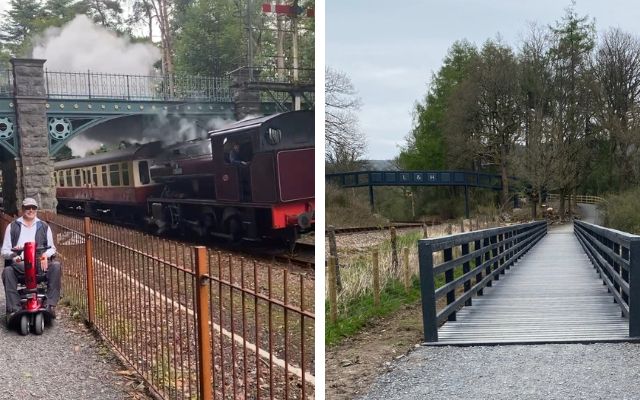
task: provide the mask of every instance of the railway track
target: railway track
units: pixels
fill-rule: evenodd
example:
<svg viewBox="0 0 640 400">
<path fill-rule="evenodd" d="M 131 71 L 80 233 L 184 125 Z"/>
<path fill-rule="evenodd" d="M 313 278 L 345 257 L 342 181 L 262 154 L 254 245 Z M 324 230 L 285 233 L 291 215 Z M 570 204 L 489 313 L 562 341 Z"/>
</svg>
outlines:
<svg viewBox="0 0 640 400">
<path fill-rule="evenodd" d="M 267 244 L 250 242 L 230 243 L 223 243 L 214 239 L 208 240 L 203 239 L 195 240 L 177 235 L 165 235 L 164 238 L 176 241 L 188 246 L 206 246 L 215 251 L 221 251 L 239 253 L 239 255 L 263 260 L 289 264 L 303 268 L 313 268 L 315 264 L 315 258 L 314 245 L 306 243 L 296 242 L 292 252 L 289 247 L 281 244 Z M 151 234 L 134 224 L 118 222 L 122 227 L 146 234 Z M 84 218 L 77 213 L 67 212 L 60 212 L 60 214 L 71 217 Z M 105 218 L 94 218 L 97 220 L 104 223 L 113 225 L 113 222 Z"/>
<path fill-rule="evenodd" d="M 392 226 L 396 228 L 396 230 L 418 228 L 424 225 L 421 223 L 395 223 L 390 225 L 384 226 L 356 227 L 344 228 L 335 228 L 335 234 L 340 235 L 358 233 L 373 232 L 390 229 Z M 328 231 L 324 234 L 328 235 Z M 432 225 L 428 222 L 427 224 Z"/>
</svg>

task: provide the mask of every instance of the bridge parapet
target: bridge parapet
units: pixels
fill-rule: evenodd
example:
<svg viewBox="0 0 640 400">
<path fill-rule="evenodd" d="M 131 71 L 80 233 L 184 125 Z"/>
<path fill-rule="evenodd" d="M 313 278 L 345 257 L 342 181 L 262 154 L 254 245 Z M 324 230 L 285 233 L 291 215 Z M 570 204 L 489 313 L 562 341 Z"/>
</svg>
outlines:
<svg viewBox="0 0 640 400">
<path fill-rule="evenodd" d="M 640 337 L 640 236 L 588 223 L 583 221 L 574 220 L 574 233 L 600 276 L 617 303 L 620 307 L 622 315 L 629 318 L 629 337 Z"/>
<path fill-rule="evenodd" d="M 419 259 L 424 335 L 425 342 L 438 342 L 438 327 L 447 320 L 456 321 L 456 311 L 463 306 L 471 306 L 473 294 L 482 296 L 484 287 L 492 286 L 492 281 L 495 280 L 538 242 L 547 232 L 547 221 L 540 221 L 504 227 L 495 228 L 430 239 L 419 240 Z M 447 304 L 440 312 L 436 312 L 436 303 L 438 299 L 446 296 Z M 434 266 L 434 254 L 443 252 L 443 262 Z M 464 294 L 456 299 L 456 290 L 459 286 L 464 288 Z M 454 251 L 460 247 L 460 255 L 454 258 Z M 436 289 L 436 282 L 443 284 Z M 444 283 L 441 276 L 444 273 Z"/>
<path fill-rule="evenodd" d="M 44 71 L 44 85 L 47 99 L 103 99 L 137 101 L 185 101 L 183 100 L 218 102 L 231 102 L 232 98 L 229 77 L 215 77 L 180 75 L 160 75 L 152 76 L 124 74 L 113 74 L 90 72 L 68 72 Z M 13 97 L 13 74 L 11 70 L 0 71 L 0 97 Z"/>
</svg>

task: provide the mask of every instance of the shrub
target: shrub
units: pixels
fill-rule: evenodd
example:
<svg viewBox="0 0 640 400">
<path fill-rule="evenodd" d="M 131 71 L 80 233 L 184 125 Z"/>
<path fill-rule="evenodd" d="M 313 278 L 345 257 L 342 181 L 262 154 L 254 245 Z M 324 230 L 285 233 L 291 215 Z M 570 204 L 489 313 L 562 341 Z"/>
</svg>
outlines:
<svg viewBox="0 0 640 400">
<path fill-rule="evenodd" d="M 635 188 L 619 194 L 607 196 L 606 201 L 602 206 L 605 217 L 605 225 L 608 227 L 630 233 L 640 234 L 640 188 Z"/>
</svg>

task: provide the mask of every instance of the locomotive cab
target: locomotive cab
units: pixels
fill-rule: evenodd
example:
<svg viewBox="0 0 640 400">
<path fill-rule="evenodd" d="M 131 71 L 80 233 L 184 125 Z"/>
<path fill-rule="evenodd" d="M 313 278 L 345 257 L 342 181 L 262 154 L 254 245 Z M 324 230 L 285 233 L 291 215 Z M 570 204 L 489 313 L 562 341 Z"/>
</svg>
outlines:
<svg viewBox="0 0 640 400">
<path fill-rule="evenodd" d="M 165 185 L 161 196 L 147 199 L 151 216 L 149 221 L 161 230 L 170 230 L 203 236 L 214 236 L 236 241 L 241 239 L 256 240 L 267 238 L 284 239 L 289 242 L 294 241 L 299 232 L 310 229 L 314 221 L 314 113 L 310 111 L 295 111 L 237 122 L 210 133 L 208 141 L 185 143 L 166 149 L 151 170 L 152 179 Z M 189 154 L 190 145 L 205 148 L 204 144 L 211 145 L 201 154 Z"/>
<path fill-rule="evenodd" d="M 212 132 L 210 136 L 213 150 L 214 182 L 218 201 L 251 205 L 252 212 L 250 218 L 239 210 L 227 213 L 235 213 L 234 219 L 240 220 L 245 234 L 252 230 L 260 232 L 271 230 L 283 232 L 287 236 L 296 235 L 298 231 L 310 229 L 314 219 L 314 111 L 294 111 L 235 123 L 220 130 Z"/>
</svg>

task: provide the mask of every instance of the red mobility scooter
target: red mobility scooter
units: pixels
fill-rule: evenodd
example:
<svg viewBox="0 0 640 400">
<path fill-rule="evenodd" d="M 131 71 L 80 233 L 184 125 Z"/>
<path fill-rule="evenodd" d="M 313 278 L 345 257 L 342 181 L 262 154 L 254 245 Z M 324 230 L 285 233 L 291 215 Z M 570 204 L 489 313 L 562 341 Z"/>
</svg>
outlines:
<svg viewBox="0 0 640 400">
<path fill-rule="evenodd" d="M 37 274 L 36 253 L 40 254 L 50 247 L 36 248 L 36 242 L 26 242 L 23 249 L 24 257 L 24 286 L 18 285 L 18 292 L 21 298 L 21 309 L 12 316 L 8 322 L 8 326 L 19 328 L 20 335 L 28 335 L 31 330 L 35 335 L 40 335 L 44 332 L 45 322 L 50 323 L 52 317 L 46 307 L 46 287 L 40 284 L 47 281 L 45 273 Z"/>
</svg>

